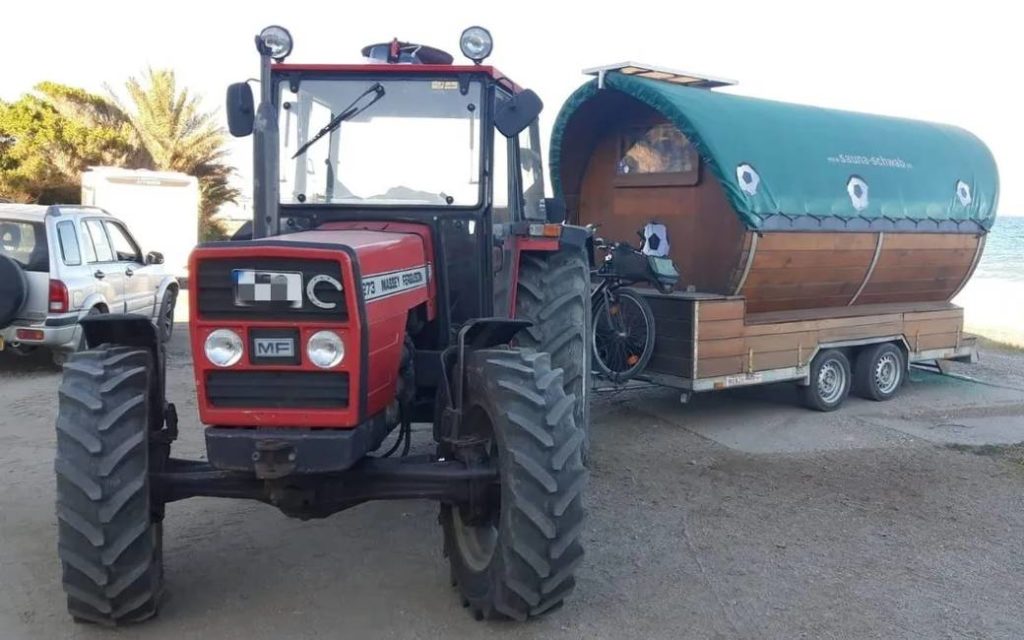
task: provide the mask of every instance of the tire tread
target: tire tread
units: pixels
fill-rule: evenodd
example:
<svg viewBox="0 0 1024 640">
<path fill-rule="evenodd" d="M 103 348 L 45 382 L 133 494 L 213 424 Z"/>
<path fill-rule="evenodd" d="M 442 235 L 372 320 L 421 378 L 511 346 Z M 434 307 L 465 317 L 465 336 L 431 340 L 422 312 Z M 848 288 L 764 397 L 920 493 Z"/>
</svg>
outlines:
<svg viewBox="0 0 1024 640">
<path fill-rule="evenodd" d="M 162 574 L 159 545 L 159 523 L 153 522 L 148 487 L 148 383 L 153 361 L 149 352 L 138 348 L 105 345 L 70 355 L 60 388 L 55 467 L 57 482 L 58 548 L 69 613 L 75 619 L 110 626 L 147 619 L 156 613 Z"/>
</svg>

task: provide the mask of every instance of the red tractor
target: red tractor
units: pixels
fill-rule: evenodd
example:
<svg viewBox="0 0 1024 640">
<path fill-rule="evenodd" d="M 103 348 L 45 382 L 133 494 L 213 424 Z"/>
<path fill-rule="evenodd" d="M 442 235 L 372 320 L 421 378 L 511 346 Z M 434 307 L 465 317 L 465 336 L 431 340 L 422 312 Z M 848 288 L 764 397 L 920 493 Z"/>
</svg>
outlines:
<svg viewBox="0 0 1024 640">
<path fill-rule="evenodd" d="M 170 457 L 178 426 L 174 405 L 165 401 L 165 353 L 150 320 L 108 314 L 82 320 L 88 348 L 67 361 L 60 391 L 56 462 L 60 556 L 69 612 L 75 619 L 113 625 L 144 620 L 157 613 L 162 586 L 162 524 L 165 504 L 197 495 L 258 500 L 300 519 L 321 518 L 371 500 L 437 499 L 452 581 L 475 617 L 525 619 L 556 607 L 569 595 L 580 559 L 588 420 L 590 301 L 586 229 L 564 225 L 564 205 L 544 197 L 538 125 L 541 100 L 482 62 L 491 51 L 490 33 L 476 26 L 463 32 L 461 48 L 474 64 L 457 65 L 443 50 L 396 41 L 365 48 L 366 65 L 285 64 L 293 43 L 286 29 L 270 26 L 255 39 L 261 58 L 260 103 L 245 82 L 229 87 L 227 111 L 231 134 L 254 137 L 254 222 L 230 241 L 201 244 L 190 257 L 189 324 L 200 419 L 206 426 L 206 462 Z M 431 422 L 434 442 L 411 449 L 412 422 Z"/>
</svg>

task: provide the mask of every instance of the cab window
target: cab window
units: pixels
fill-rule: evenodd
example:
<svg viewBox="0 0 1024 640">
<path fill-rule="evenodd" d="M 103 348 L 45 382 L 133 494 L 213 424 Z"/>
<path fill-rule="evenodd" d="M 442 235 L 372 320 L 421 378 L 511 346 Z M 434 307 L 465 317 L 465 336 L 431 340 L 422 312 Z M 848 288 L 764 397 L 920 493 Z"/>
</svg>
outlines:
<svg viewBox="0 0 1024 640">
<path fill-rule="evenodd" d="M 509 164 L 509 158 L 512 153 L 512 141 L 495 132 L 494 143 L 494 160 L 492 166 L 493 174 L 493 212 L 492 219 L 494 223 L 499 224 L 510 223 L 513 219 L 512 210 L 510 204 L 510 188 L 508 172 Z"/>
<path fill-rule="evenodd" d="M 516 139 L 518 143 L 518 156 L 520 172 L 520 188 L 522 200 L 522 210 L 525 217 L 531 219 L 543 218 L 544 183 L 543 178 L 543 164 L 540 143 L 540 137 L 538 124 L 535 120 L 529 128 L 518 135 Z"/>
</svg>

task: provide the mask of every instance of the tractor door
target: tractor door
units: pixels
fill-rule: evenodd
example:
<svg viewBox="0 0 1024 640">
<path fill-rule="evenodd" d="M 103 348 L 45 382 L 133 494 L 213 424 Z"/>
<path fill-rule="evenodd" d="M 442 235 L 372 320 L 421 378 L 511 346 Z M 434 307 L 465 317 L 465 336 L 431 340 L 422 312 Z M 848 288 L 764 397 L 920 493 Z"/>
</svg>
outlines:
<svg viewBox="0 0 1024 640">
<path fill-rule="evenodd" d="M 492 250 L 493 290 L 494 300 L 493 315 L 500 317 L 511 317 L 511 290 L 514 271 L 513 266 L 514 255 L 512 249 L 512 239 L 509 231 L 511 222 L 518 219 L 518 198 L 514 197 L 512 189 L 515 181 L 509 179 L 509 169 L 514 158 L 514 139 L 508 139 L 495 132 L 494 157 L 492 165 L 494 178 L 493 183 L 492 228 L 493 245 Z"/>
<path fill-rule="evenodd" d="M 513 240 L 509 232 L 510 223 L 526 219 L 544 221 L 543 208 L 544 190 L 542 158 L 540 154 L 539 136 L 539 123 L 535 120 L 530 127 L 513 138 L 507 139 L 495 132 L 494 173 L 494 203 L 492 213 L 492 221 L 494 244 L 492 265 L 494 270 L 494 316 L 512 317 L 512 298 L 511 294 L 517 256 L 513 250 Z"/>
</svg>

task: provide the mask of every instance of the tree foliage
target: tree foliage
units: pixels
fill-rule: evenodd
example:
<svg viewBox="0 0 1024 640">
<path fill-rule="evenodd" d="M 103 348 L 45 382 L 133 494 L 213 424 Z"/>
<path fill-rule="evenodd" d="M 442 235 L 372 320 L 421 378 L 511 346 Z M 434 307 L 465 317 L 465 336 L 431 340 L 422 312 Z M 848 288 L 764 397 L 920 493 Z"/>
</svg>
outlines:
<svg viewBox="0 0 1024 640">
<path fill-rule="evenodd" d="M 78 202 L 80 195 L 80 175 L 89 165 L 106 165 L 125 166 L 137 155 L 133 131 L 123 122 L 88 122 L 62 111 L 59 101 L 50 99 L 79 91 L 80 98 L 94 100 L 102 98 L 77 89 L 51 83 L 41 83 L 35 90 L 12 103 L 0 102 L 0 194 L 17 201 L 46 203 L 63 202 Z"/>
<path fill-rule="evenodd" d="M 10 104 L 0 101 L 0 195 L 18 201 L 47 203 L 80 201 L 80 174 L 89 166 L 100 165 L 183 172 L 200 180 L 200 233 L 203 238 L 223 236 L 223 231 L 212 217 L 223 203 L 235 202 L 240 192 L 229 184 L 235 169 L 226 164 L 225 131 L 217 124 L 214 113 L 202 110 L 201 98 L 186 88 L 178 88 L 174 71 L 148 69 L 140 78 L 132 77 L 125 83 L 126 103 L 118 99 L 112 90 L 108 97 L 52 82 L 39 83 L 31 93 Z"/>
</svg>

